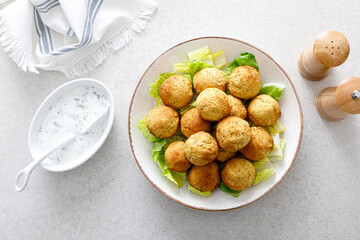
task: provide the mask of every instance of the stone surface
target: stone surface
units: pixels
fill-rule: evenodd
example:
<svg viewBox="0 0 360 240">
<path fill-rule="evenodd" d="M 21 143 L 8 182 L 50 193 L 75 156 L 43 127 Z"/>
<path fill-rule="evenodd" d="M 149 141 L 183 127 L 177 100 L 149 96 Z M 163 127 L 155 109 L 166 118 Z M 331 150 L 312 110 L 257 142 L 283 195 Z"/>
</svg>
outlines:
<svg viewBox="0 0 360 240">
<path fill-rule="evenodd" d="M 0 55 L 0 94 L 1 98 L 0 141 L 0 239 L 221 239 L 357 239 L 360 233 L 359 201 L 360 195 L 359 173 L 360 115 L 348 116 L 344 121 L 333 123 L 325 121 L 317 114 L 314 103 L 317 93 L 325 87 L 338 84 L 342 79 L 360 75 L 358 64 L 360 34 L 357 30 L 360 16 L 356 10 L 360 8 L 360 1 L 354 0 L 345 2 L 339 1 L 247 1 L 232 0 L 222 1 L 172 1 L 158 0 L 158 12 L 144 32 L 138 35 L 124 48 L 108 58 L 103 64 L 84 76 L 101 80 L 111 89 L 115 97 L 116 111 L 114 126 L 105 144 L 92 159 L 75 170 L 61 173 L 52 173 L 40 168 L 34 171 L 27 189 L 21 193 L 14 191 L 14 179 L 17 172 L 31 161 L 27 143 L 27 134 L 33 115 L 46 96 L 60 85 L 68 81 L 60 72 L 43 72 L 39 75 L 22 72 L 1 50 Z M 279 186 L 266 197 L 247 207 L 227 212 L 203 212 L 187 208 L 168 199 L 155 189 L 145 178 L 136 165 L 129 146 L 127 128 L 127 116 L 130 99 L 140 76 L 159 54 L 182 41 L 197 37 L 215 35 L 237 38 L 251 43 L 271 55 L 290 75 L 301 99 L 304 113 L 304 132 L 302 146 L 298 157 L 289 174 Z M 351 52 L 348 60 L 321 82 L 305 81 L 297 71 L 297 59 L 302 50 L 311 45 L 316 37 L 324 31 L 333 29 L 344 33 L 350 42 Z"/>
</svg>

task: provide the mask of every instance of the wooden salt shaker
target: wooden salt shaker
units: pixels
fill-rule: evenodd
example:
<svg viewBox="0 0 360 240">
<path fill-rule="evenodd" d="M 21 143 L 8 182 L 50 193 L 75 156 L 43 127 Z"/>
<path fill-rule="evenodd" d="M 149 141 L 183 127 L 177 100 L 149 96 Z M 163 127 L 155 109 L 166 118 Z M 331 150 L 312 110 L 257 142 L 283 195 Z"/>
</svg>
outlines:
<svg viewBox="0 0 360 240">
<path fill-rule="evenodd" d="M 336 87 L 329 87 L 321 91 L 318 95 L 316 99 L 316 108 L 320 116 L 326 120 L 331 121 L 339 121 L 345 118 L 349 114 L 360 114 L 360 77 L 351 77 L 343 81 Z"/>
<path fill-rule="evenodd" d="M 332 68 L 340 65 L 344 63 L 348 57 L 350 50 L 349 42 L 343 34 L 337 31 L 326 31 L 319 36 L 315 41 L 312 47 L 306 48 L 301 54 L 298 60 L 298 67 L 299 71 L 303 77 L 309 80 L 316 81 L 320 80 L 327 76 L 330 72 Z"/>
</svg>

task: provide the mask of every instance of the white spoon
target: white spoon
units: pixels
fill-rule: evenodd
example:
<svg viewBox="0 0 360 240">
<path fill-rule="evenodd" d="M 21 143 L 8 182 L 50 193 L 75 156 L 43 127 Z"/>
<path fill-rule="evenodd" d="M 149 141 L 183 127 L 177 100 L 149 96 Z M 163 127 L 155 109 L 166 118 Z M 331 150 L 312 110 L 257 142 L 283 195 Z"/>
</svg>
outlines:
<svg viewBox="0 0 360 240">
<path fill-rule="evenodd" d="M 109 109 L 109 105 L 107 102 L 105 112 L 93 121 L 88 123 L 81 131 L 73 133 L 66 137 L 60 142 L 49 149 L 40 157 L 39 158 L 34 160 L 27 166 L 22 170 L 18 172 L 18 173 L 15 180 L 15 189 L 19 192 L 24 190 L 29 180 L 30 175 L 35 168 L 44 160 L 57 149 L 62 146 L 72 141 L 72 140 L 80 135 L 88 133 L 91 129 L 99 123 L 108 115 Z M 24 174 L 24 180 L 20 184 L 20 179 Z"/>
</svg>

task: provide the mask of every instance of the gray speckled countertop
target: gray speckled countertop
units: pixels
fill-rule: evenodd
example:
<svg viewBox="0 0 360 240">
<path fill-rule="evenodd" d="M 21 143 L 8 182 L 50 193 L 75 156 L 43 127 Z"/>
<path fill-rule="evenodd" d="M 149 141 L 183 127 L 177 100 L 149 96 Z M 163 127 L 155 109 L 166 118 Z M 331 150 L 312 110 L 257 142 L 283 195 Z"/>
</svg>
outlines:
<svg viewBox="0 0 360 240">
<path fill-rule="evenodd" d="M 333 123 L 322 120 L 317 113 L 314 104 L 317 93 L 324 87 L 335 85 L 348 76 L 360 76 L 360 30 L 360 1 L 303 1 L 241 1 L 237 0 L 217 1 L 173 1 L 157 0 L 159 4 L 157 13 L 144 32 L 136 37 L 124 48 L 108 58 L 102 65 L 84 76 L 101 80 L 111 89 L 115 97 L 116 111 L 114 126 L 105 144 L 90 161 L 75 170 L 61 173 L 52 173 L 40 168 L 34 171 L 28 187 L 23 193 L 17 193 L 14 189 L 15 174 L 30 161 L 27 139 L 28 128 L 35 112 L 46 96 L 57 87 L 67 81 L 60 72 L 43 72 L 39 75 L 23 72 L 0 50 L 0 94 L 1 98 L 0 139 L 0 239 L 211 239 L 357 239 L 360 233 L 360 186 L 359 182 L 360 164 L 360 116 L 348 116 L 344 121 Z M 266 197 L 244 208 L 227 212 L 203 212 L 187 208 L 166 198 L 147 181 L 138 168 L 133 158 L 128 141 L 127 128 L 128 104 L 139 78 L 152 61 L 161 53 L 175 44 L 192 38 L 212 35 L 232 37 L 249 42 L 268 53 L 288 72 L 296 87 L 302 103 L 304 115 L 304 135 L 299 155 L 292 169 L 282 183 Z M 345 34 L 350 42 L 351 52 L 347 62 L 333 71 L 326 79 L 320 82 L 305 81 L 297 71 L 297 57 L 303 49 L 311 45 L 318 34 L 335 28 Z"/>
</svg>

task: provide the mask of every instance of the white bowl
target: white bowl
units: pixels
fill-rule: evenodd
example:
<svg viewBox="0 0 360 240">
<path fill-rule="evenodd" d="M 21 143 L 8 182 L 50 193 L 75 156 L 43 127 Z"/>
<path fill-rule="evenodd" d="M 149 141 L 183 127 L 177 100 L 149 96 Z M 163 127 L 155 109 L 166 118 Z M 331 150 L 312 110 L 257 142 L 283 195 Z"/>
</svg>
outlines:
<svg viewBox="0 0 360 240">
<path fill-rule="evenodd" d="M 49 171 L 56 172 L 60 172 L 70 170 L 75 168 L 79 166 L 84 163 L 94 155 L 103 144 L 110 132 L 114 119 L 114 102 L 113 97 L 110 91 L 104 84 L 99 81 L 93 79 L 87 78 L 83 78 L 75 80 L 66 83 L 59 87 L 55 90 L 46 98 L 37 111 L 34 117 L 30 126 L 28 137 L 28 143 L 31 154 L 33 159 L 37 159 L 42 153 L 37 146 L 36 131 L 38 131 L 39 127 L 49 108 L 59 97 L 64 95 L 67 92 L 75 88 L 82 86 L 94 86 L 102 91 L 108 101 L 109 105 L 109 112 L 106 125 L 104 131 L 101 136 L 93 146 L 91 147 L 84 153 L 77 158 L 73 160 L 63 164 L 55 164 L 52 162 L 45 160 L 40 164 L 43 168 Z"/>
<path fill-rule="evenodd" d="M 173 47 L 162 54 L 155 60 L 145 72 L 141 78 L 136 88 L 132 98 L 129 110 L 129 138 L 134 157 L 140 169 L 151 184 L 167 197 L 179 203 L 192 208 L 211 211 L 220 210 L 229 210 L 243 207 L 250 204 L 263 197 L 275 188 L 284 178 L 292 166 L 298 153 L 301 144 L 303 125 L 303 116 L 300 102 L 294 86 L 286 72 L 267 54 L 261 50 L 249 44 L 239 40 L 221 37 L 204 37 L 187 41 L 179 44 Z M 229 62 L 238 57 L 240 52 L 249 52 L 255 55 L 257 61 L 259 66 L 261 78 L 264 83 L 275 82 L 284 84 L 286 88 L 280 101 L 282 116 L 281 120 L 286 129 L 284 136 L 286 143 L 283 160 L 274 164 L 276 171 L 276 175 L 265 181 L 242 192 L 238 198 L 235 198 L 222 192 L 219 188 L 213 192 L 212 196 L 208 198 L 199 196 L 193 193 L 187 189 L 187 183 L 180 189 L 178 188 L 161 174 L 159 167 L 155 164 L 151 157 L 151 147 L 153 144 L 149 143 L 138 129 L 136 125 L 137 121 L 147 115 L 150 110 L 155 107 L 155 100 L 149 96 L 149 92 L 150 84 L 157 78 L 160 73 L 172 71 L 173 64 L 181 62 L 187 58 L 187 52 L 205 45 L 208 45 L 213 52 L 223 49 Z"/>
</svg>

